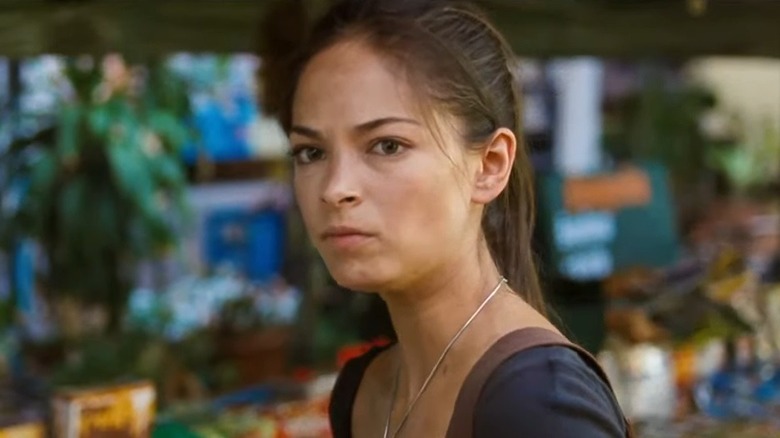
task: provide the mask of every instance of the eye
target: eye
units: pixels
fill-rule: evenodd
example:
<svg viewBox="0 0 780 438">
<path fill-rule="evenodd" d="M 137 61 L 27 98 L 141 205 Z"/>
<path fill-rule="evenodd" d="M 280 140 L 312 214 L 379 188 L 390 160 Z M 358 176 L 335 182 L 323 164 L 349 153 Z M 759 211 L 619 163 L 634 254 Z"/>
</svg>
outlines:
<svg viewBox="0 0 780 438">
<path fill-rule="evenodd" d="M 311 146 L 301 146 L 293 149 L 291 155 L 295 161 L 296 164 L 309 164 L 315 161 L 323 159 L 324 155 L 324 151 L 319 148 Z"/>
<path fill-rule="evenodd" d="M 373 144 L 371 151 L 383 155 L 393 155 L 397 154 L 403 150 L 404 146 L 400 142 L 392 139 L 384 139 L 380 140 Z"/>
</svg>

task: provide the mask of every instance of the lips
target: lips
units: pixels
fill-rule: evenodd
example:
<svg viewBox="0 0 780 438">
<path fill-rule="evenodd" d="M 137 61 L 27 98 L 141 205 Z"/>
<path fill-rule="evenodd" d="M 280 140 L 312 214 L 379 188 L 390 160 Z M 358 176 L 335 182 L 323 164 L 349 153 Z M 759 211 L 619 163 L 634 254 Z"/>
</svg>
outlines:
<svg viewBox="0 0 780 438">
<path fill-rule="evenodd" d="M 363 230 L 355 227 L 347 226 L 335 226 L 329 227 L 320 235 L 322 239 L 326 244 L 331 245 L 339 249 L 352 249 L 362 245 L 375 237 L 375 234 Z"/>
</svg>

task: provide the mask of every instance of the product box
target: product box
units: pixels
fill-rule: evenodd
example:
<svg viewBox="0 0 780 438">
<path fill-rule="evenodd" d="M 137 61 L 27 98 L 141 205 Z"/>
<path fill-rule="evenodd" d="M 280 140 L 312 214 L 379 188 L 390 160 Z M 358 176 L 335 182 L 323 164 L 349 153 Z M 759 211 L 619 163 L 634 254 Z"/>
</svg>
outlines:
<svg viewBox="0 0 780 438">
<path fill-rule="evenodd" d="M 43 424 L 38 422 L 32 422 L 30 423 L 19 424 L 4 426 L 0 427 L 0 438 L 46 438 L 45 428 Z"/>
<path fill-rule="evenodd" d="M 143 438 L 149 436 L 154 420 L 156 393 L 152 383 L 144 381 L 135 383 L 75 390 L 63 391 L 55 395 L 53 402 L 54 418 L 53 436 L 57 438 Z"/>
</svg>

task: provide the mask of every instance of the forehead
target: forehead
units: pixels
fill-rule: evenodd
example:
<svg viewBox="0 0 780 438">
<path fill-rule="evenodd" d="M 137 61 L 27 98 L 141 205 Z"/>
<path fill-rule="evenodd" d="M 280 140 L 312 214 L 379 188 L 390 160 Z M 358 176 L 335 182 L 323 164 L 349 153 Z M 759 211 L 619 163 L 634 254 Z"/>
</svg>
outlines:
<svg viewBox="0 0 780 438">
<path fill-rule="evenodd" d="M 423 115 L 421 101 L 410 85 L 403 69 L 396 63 L 361 41 L 346 41 L 337 43 L 314 56 L 304 69 L 298 84 L 293 103 L 293 119 L 296 123 L 313 124 L 342 124 L 355 125 L 368 121 L 391 116 L 403 116 L 422 120 Z"/>
</svg>

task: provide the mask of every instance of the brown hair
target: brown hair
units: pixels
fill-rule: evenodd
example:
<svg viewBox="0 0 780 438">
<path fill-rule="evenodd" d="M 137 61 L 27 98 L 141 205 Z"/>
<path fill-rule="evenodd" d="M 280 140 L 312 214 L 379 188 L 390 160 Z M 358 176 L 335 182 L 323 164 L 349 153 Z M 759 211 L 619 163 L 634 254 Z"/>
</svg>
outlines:
<svg viewBox="0 0 780 438">
<path fill-rule="evenodd" d="M 484 144 L 497 129 L 503 127 L 510 129 L 517 135 L 519 145 L 507 188 L 486 207 L 482 229 L 492 256 L 498 268 L 507 278 L 511 287 L 539 311 L 545 312 L 532 250 L 534 212 L 533 179 L 527 149 L 522 141 L 521 128 L 520 98 L 513 72 L 513 55 L 505 40 L 480 12 L 469 6 L 442 0 L 344 0 L 335 5 L 315 26 L 307 42 L 291 64 L 290 82 L 279 98 L 279 116 L 283 126 L 288 132 L 291 124 L 293 98 L 301 72 L 311 58 L 329 46 L 349 38 L 360 38 L 398 63 L 414 85 L 421 84 L 432 101 L 456 117 L 465 132 L 461 133 L 466 142 L 477 147 Z"/>
</svg>

